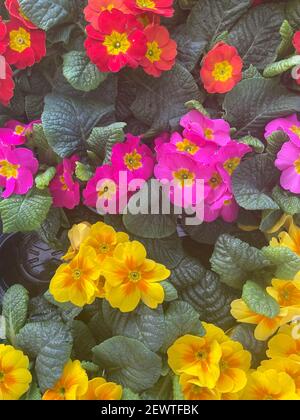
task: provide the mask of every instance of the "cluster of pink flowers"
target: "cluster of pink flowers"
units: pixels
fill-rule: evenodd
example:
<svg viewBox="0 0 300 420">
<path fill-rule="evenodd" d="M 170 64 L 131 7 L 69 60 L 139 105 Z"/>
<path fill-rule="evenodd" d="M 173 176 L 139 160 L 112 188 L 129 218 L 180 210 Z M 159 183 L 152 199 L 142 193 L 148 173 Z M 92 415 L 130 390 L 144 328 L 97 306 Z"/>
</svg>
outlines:
<svg viewBox="0 0 300 420">
<path fill-rule="evenodd" d="M 20 147 L 18 146 L 25 144 L 28 135 L 32 132 L 32 128 L 35 122 L 26 125 L 13 120 L 7 123 L 4 128 L 0 128 L 0 188 L 3 189 L 1 197 L 4 198 L 8 198 L 14 194 L 24 195 L 33 187 L 34 177 L 38 170 L 39 164 L 32 151 L 26 148 Z"/>
<path fill-rule="evenodd" d="M 280 181 L 281 185 L 284 189 L 296 194 L 300 194 L 300 122 L 298 119 L 296 114 L 283 118 L 275 119 L 266 126 L 265 133 L 265 137 L 267 140 L 269 136 L 276 131 L 282 131 L 286 133 L 289 138 L 289 141 L 285 142 L 277 156 L 275 163 L 275 166 L 282 172 Z"/>
<path fill-rule="evenodd" d="M 234 172 L 239 165 L 243 157 L 253 150 L 248 146 L 231 139 L 229 124 L 221 119 L 210 119 L 195 110 L 190 112 L 181 119 L 182 134 L 175 132 L 171 136 L 166 135 L 157 139 L 156 144 L 157 164 L 154 170 L 156 179 L 173 181 L 175 188 L 190 190 L 189 193 L 176 194 L 175 190 L 171 192 L 170 199 L 176 206 L 181 206 L 182 202 L 176 201 L 176 197 L 184 197 L 184 203 L 193 206 L 197 205 L 196 182 L 197 178 L 204 181 L 204 221 L 211 222 L 220 217 L 227 222 L 234 222 L 238 215 L 238 206 L 233 196 L 231 179 Z M 190 198 L 190 203 L 185 201 Z"/>
</svg>

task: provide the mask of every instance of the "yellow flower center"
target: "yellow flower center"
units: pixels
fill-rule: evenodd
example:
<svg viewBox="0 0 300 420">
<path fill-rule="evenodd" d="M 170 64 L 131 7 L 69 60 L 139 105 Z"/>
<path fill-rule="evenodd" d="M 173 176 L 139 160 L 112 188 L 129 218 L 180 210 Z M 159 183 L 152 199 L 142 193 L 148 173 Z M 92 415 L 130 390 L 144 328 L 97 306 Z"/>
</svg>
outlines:
<svg viewBox="0 0 300 420">
<path fill-rule="evenodd" d="M 14 30 L 10 32 L 10 46 L 11 50 L 21 53 L 31 46 L 31 37 L 30 32 L 26 31 L 24 28 L 20 27 L 18 30 Z"/>
<path fill-rule="evenodd" d="M 141 273 L 137 271 L 133 271 L 129 273 L 129 279 L 130 281 L 135 283 L 141 280 Z"/>
<path fill-rule="evenodd" d="M 113 181 L 109 180 L 101 185 L 101 189 L 98 192 L 98 197 L 102 199 L 109 199 L 115 195 L 117 190 L 117 186 L 116 185 Z"/>
<path fill-rule="evenodd" d="M 197 352 L 196 357 L 196 359 L 201 361 L 206 359 L 207 357 L 207 353 L 204 351 L 199 351 L 201 352 Z"/>
<path fill-rule="evenodd" d="M 290 294 L 288 290 L 281 290 L 280 295 L 280 297 L 281 303 L 285 302 L 289 302 L 290 298 Z"/>
<path fill-rule="evenodd" d="M 19 13 L 22 18 L 27 21 L 29 21 L 29 19 L 25 14 L 21 8 L 19 8 Z"/>
<path fill-rule="evenodd" d="M 294 163 L 295 171 L 296 169 L 297 174 L 300 174 L 300 158 L 298 158 Z"/>
<path fill-rule="evenodd" d="M 294 125 L 289 129 L 300 138 L 300 127 L 299 127 L 295 125 Z"/>
<path fill-rule="evenodd" d="M 66 391 L 64 387 L 63 387 L 59 389 L 59 394 L 63 397 L 65 397 L 65 393 Z"/>
<path fill-rule="evenodd" d="M 82 274 L 80 269 L 75 269 L 77 270 L 74 270 L 72 275 L 74 280 L 80 280 Z"/>
<path fill-rule="evenodd" d="M 130 48 L 131 44 L 126 33 L 120 33 L 114 30 L 111 34 L 106 36 L 103 45 L 107 47 L 107 54 L 116 56 L 122 53 L 125 54 L 128 50 Z"/>
<path fill-rule="evenodd" d="M 213 140 L 214 136 L 214 131 L 210 128 L 206 128 L 204 131 L 205 138 L 208 140 Z"/>
<path fill-rule="evenodd" d="M 15 129 L 14 133 L 18 135 L 22 135 L 24 133 L 25 129 L 23 126 L 19 125 L 18 124 L 15 128 Z"/>
<path fill-rule="evenodd" d="M 225 200 L 223 204 L 225 205 L 223 206 L 230 206 L 232 204 L 232 200 Z"/>
<path fill-rule="evenodd" d="M 142 163 L 141 162 L 142 156 L 135 150 L 131 153 L 127 153 L 124 157 L 124 162 L 127 168 L 131 171 L 136 170 L 142 167 Z"/>
<path fill-rule="evenodd" d="M 238 157 L 236 157 L 234 158 L 228 159 L 223 165 L 224 169 L 230 174 L 228 175 L 232 175 L 239 165 L 241 161 L 242 160 Z"/>
<path fill-rule="evenodd" d="M 100 11 L 110 11 L 115 7 L 114 4 L 111 3 L 106 6 L 102 6 L 100 7 Z"/>
<path fill-rule="evenodd" d="M 59 179 L 62 185 L 61 188 L 63 191 L 67 191 L 68 190 L 68 186 L 67 186 L 65 181 L 65 177 L 63 175 L 59 177 Z"/>
<path fill-rule="evenodd" d="M 155 9 L 156 7 L 156 5 L 154 1 L 150 0 L 136 0 L 136 4 L 140 7 L 142 8 Z"/>
<path fill-rule="evenodd" d="M 183 141 L 176 143 L 176 147 L 178 151 L 185 152 L 186 152 L 192 155 L 195 155 L 200 149 L 197 145 L 187 139 L 184 139 Z"/>
<path fill-rule="evenodd" d="M 220 184 L 221 186 L 222 180 L 221 176 L 217 173 L 214 173 L 212 177 L 209 181 L 209 186 L 210 184 L 211 188 L 216 189 Z"/>
<path fill-rule="evenodd" d="M 182 187 L 187 186 L 191 186 L 194 184 L 195 178 L 195 174 L 187 169 L 180 169 L 177 171 L 173 172 L 173 177 L 176 182 Z"/>
<path fill-rule="evenodd" d="M 221 360 L 220 363 L 220 370 L 223 371 L 227 370 L 229 365 L 227 364 L 229 363 L 224 360 Z"/>
<path fill-rule="evenodd" d="M 233 72 L 233 67 L 227 60 L 215 64 L 214 69 L 212 73 L 212 75 L 216 81 L 225 82 L 231 78 L 232 78 Z"/>
<path fill-rule="evenodd" d="M 20 166 L 21 165 L 15 165 L 5 160 L 1 160 L 3 161 L 0 161 L 0 175 L 8 179 L 12 178 L 17 179 L 18 177 L 18 170 Z"/>
<path fill-rule="evenodd" d="M 107 254 L 110 250 L 110 246 L 108 244 L 104 243 L 102 244 L 101 244 L 99 248 L 99 252 L 102 254 Z"/>
<path fill-rule="evenodd" d="M 152 63 L 156 62 L 160 60 L 162 51 L 157 42 L 155 41 L 151 42 L 148 42 L 147 45 L 148 49 L 146 55 L 146 56 L 151 63 Z"/>
</svg>

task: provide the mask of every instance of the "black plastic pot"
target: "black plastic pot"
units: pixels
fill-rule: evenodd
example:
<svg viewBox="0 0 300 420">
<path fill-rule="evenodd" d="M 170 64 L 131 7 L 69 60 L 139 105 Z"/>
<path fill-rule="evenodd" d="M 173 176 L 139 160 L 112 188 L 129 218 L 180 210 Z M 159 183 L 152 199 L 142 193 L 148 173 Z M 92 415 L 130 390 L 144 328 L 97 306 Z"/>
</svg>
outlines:
<svg viewBox="0 0 300 420">
<path fill-rule="evenodd" d="M 38 236 L 34 234 L 22 234 L 0 235 L 0 304 L 6 290 L 14 284 L 22 284 L 29 292 L 31 296 L 36 296 L 46 291 L 50 281 L 57 268 L 61 263 L 60 257 L 64 254 L 60 251 L 51 249 L 47 244 L 40 240 Z"/>
</svg>

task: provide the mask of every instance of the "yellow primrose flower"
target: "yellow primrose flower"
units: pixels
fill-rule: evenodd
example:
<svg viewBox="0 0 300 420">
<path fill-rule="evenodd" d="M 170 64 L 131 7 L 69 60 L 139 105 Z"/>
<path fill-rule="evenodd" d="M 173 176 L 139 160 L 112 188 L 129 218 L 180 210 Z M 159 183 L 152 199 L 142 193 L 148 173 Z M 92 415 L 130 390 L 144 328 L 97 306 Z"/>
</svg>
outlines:
<svg viewBox="0 0 300 420">
<path fill-rule="evenodd" d="M 25 356 L 23 352 L 9 345 L 0 344 L 0 400 L 18 400 L 22 395 L 26 393 L 32 380 L 31 374 L 29 370 L 29 360 L 27 356 Z"/>
<path fill-rule="evenodd" d="M 248 351 L 244 350 L 243 346 L 239 343 L 231 340 L 221 344 L 222 356 L 220 362 L 220 376 L 216 384 L 216 388 L 221 394 L 228 393 L 236 393 L 242 390 L 246 386 L 247 380 L 247 372 L 249 371 L 251 363 L 251 355 Z"/>
<path fill-rule="evenodd" d="M 292 324 L 293 325 L 285 326 L 279 330 L 278 334 L 271 338 L 268 344 L 267 356 L 270 358 L 277 358 L 279 357 L 291 359 L 300 362 L 300 339 L 293 338 L 293 330 L 296 326 Z"/>
<path fill-rule="evenodd" d="M 244 391 L 241 398 L 243 400 L 299 400 L 300 398 L 296 393 L 295 384 L 293 380 L 287 373 L 283 372 L 278 372 L 273 369 L 262 371 L 254 371 L 249 375 L 248 382 Z"/>
<path fill-rule="evenodd" d="M 91 304 L 95 299 L 98 293 L 98 284 L 101 272 L 101 268 L 97 259 L 96 253 L 93 248 L 86 246 L 81 246 L 79 252 L 70 263 L 63 264 L 59 267 L 51 281 L 49 290 L 57 302 L 71 302 L 75 305 L 81 307 L 87 304 Z"/>
<path fill-rule="evenodd" d="M 218 327 L 213 324 L 202 322 L 202 324 L 206 332 L 205 337 L 208 342 L 212 342 L 216 340 L 219 344 L 229 341 L 230 341 L 230 339 L 221 328 Z"/>
<path fill-rule="evenodd" d="M 246 303 L 242 299 L 238 299 L 231 303 L 231 314 L 238 322 L 252 324 L 257 325 L 254 334 L 256 339 L 260 341 L 265 341 L 277 331 L 280 326 L 290 322 L 293 317 L 292 315 L 289 316 L 287 308 L 281 308 L 277 317 L 271 318 L 258 314 L 250 310 Z"/>
<path fill-rule="evenodd" d="M 91 225 L 87 222 L 81 222 L 83 223 L 73 225 L 73 227 L 69 230 L 68 235 L 69 240 L 71 245 L 67 252 L 62 258 L 63 260 L 68 261 L 72 260 L 76 255 L 79 252 L 80 246 L 84 240 L 88 237 L 91 227 Z"/>
<path fill-rule="evenodd" d="M 65 366 L 61 378 L 57 382 L 52 389 L 47 390 L 44 394 L 42 398 L 44 400 L 77 400 L 87 392 L 88 388 L 88 377 L 85 371 L 78 360 L 74 361 L 70 360 Z"/>
<path fill-rule="evenodd" d="M 300 315 L 300 280 L 286 281 L 288 280 L 272 279 L 272 287 L 268 287 L 267 290 L 268 294 L 272 296 L 278 303 L 282 307 L 289 308 L 289 315 L 295 316 Z"/>
<path fill-rule="evenodd" d="M 102 263 L 105 258 L 112 255 L 116 247 L 119 243 L 129 242 L 129 238 L 128 234 L 121 232 L 116 232 L 114 228 L 102 222 L 99 222 L 91 227 L 90 233 L 84 244 L 92 247 L 96 251 L 99 262 Z"/>
<path fill-rule="evenodd" d="M 294 381 L 296 388 L 296 392 L 299 396 L 300 394 L 300 363 L 288 358 L 286 358 L 279 357 L 269 360 L 262 361 L 261 366 L 257 369 L 260 371 L 265 371 L 270 369 L 274 369 L 278 372 L 284 372 L 288 374 Z"/>
<path fill-rule="evenodd" d="M 163 265 L 146 258 L 146 251 L 144 246 L 137 241 L 118 244 L 113 253 L 113 257 L 108 257 L 103 261 L 102 272 L 106 280 L 105 284 L 106 298 L 113 308 L 118 308 L 123 312 L 129 312 L 134 310 L 141 301 L 150 308 L 154 309 L 164 301 L 164 288 L 158 283 L 166 279 L 170 276 L 170 271 Z"/>
<path fill-rule="evenodd" d="M 112 382 L 108 382 L 103 378 L 98 377 L 93 379 L 88 382 L 88 391 L 78 399 L 82 400 L 120 400 L 122 396 L 122 387 Z"/>
<path fill-rule="evenodd" d="M 206 388 L 199 386 L 199 380 L 193 376 L 186 374 L 182 374 L 180 377 L 179 382 L 181 386 L 184 397 L 187 400 L 221 400 L 221 395 L 216 389 L 212 389 Z"/>
<path fill-rule="evenodd" d="M 279 246 L 283 246 L 288 248 L 300 256 L 300 229 L 294 222 L 292 218 L 289 221 L 289 223 L 288 232 L 282 232 L 278 235 L 278 239 L 274 238 L 270 241 L 270 245 L 274 247 Z"/>
<path fill-rule="evenodd" d="M 216 340 L 212 341 L 207 340 L 206 337 L 201 337 L 190 335 L 186 335 L 176 340 L 172 346 L 168 350 L 168 363 L 174 373 L 179 374 L 186 373 L 196 378 L 198 386 L 211 389 L 214 388 L 220 375 L 219 363 L 221 358 L 222 353 L 220 345 Z"/>
</svg>

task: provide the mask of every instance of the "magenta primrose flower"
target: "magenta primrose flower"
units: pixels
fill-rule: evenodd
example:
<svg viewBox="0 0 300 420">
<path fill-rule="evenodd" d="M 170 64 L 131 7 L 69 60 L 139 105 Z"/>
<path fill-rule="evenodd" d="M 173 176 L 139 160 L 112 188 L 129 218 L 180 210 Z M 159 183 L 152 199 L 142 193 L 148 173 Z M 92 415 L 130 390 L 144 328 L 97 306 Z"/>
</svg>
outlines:
<svg viewBox="0 0 300 420">
<path fill-rule="evenodd" d="M 212 222 L 221 217 L 225 222 L 230 223 L 234 222 L 237 219 L 239 211 L 239 207 L 236 202 L 232 193 L 227 190 L 224 194 L 219 197 L 215 202 L 211 203 L 207 200 L 205 201 L 204 210 L 204 222 Z"/>
<path fill-rule="evenodd" d="M 281 185 L 284 189 L 296 194 L 300 194 L 300 145 L 297 145 L 291 141 L 283 144 L 282 148 L 278 154 L 275 162 L 275 166 L 282 172 L 280 180 Z"/>
<path fill-rule="evenodd" d="M 0 142 L 5 144 L 18 146 L 23 144 L 26 142 L 27 138 L 32 132 L 34 124 L 40 123 L 42 121 L 33 121 L 28 124 L 24 124 L 19 122 L 15 120 L 10 120 L 5 124 L 4 128 L 0 128 Z"/>
<path fill-rule="evenodd" d="M 74 181 L 73 177 L 75 170 L 76 166 L 76 162 L 80 159 L 75 155 L 68 159 L 64 159 L 63 162 L 58 165 L 56 170 L 56 174 L 52 181 L 50 182 L 49 189 L 53 198 L 53 206 L 60 208 L 74 209 L 80 202 L 80 186 L 78 182 Z"/>
<path fill-rule="evenodd" d="M 222 119 L 211 119 L 206 117 L 198 111 L 194 110 L 188 113 L 181 119 L 180 124 L 184 129 L 183 135 L 193 141 L 198 141 L 204 143 L 211 142 L 216 144 L 220 146 L 224 146 L 231 140 L 230 135 L 230 126 L 227 122 Z"/>
<path fill-rule="evenodd" d="M 265 136 L 266 140 L 273 132 L 280 130 L 283 131 L 288 135 L 290 139 L 295 145 L 300 146 L 300 123 L 298 119 L 296 114 L 291 115 L 285 118 L 279 118 L 272 121 L 266 126 L 265 131 Z"/>
<path fill-rule="evenodd" d="M 127 176 L 129 181 L 135 178 L 140 179 L 148 180 L 152 176 L 153 172 L 154 164 L 154 158 L 150 148 L 140 142 L 140 137 L 136 137 L 130 134 L 127 134 L 125 143 L 118 143 L 112 148 L 112 152 L 111 161 L 114 170 L 127 172 Z"/>
<path fill-rule="evenodd" d="M 34 180 L 33 177 L 37 173 L 39 165 L 32 152 L 33 151 L 23 148 L 13 148 L 7 145 L 0 144 L 0 187 L 4 188 L 1 197 L 4 198 L 8 198 L 14 194 L 24 195 L 32 188 Z"/>
</svg>

